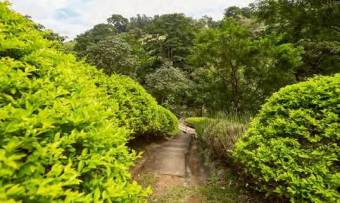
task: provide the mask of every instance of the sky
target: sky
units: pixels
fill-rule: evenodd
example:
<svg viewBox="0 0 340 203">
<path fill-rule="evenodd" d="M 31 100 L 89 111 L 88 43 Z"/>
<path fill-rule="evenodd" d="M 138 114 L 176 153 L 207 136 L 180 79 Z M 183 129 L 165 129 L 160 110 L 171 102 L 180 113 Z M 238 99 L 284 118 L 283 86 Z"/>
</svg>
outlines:
<svg viewBox="0 0 340 203">
<path fill-rule="evenodd" d="M 213 17 L 214 19 L 218 19 L 222 18 L 224 9 L 230 6 L 236 5 L 241 7 L 246 6 L 255 0 L 10 0 L 13 9 L 25 15 L 31 16 L 33 20 L 58 33 L 71 39 L 91 28 L 96 24 L 106 22 L 106 19 L 113 14 L 120 14 L 128 18 L 140 14 L 144 14 L 151 16 L 158 14 L 173 13 L 184 13 L 189 16 L 196 18 L 206 15 Z"/>
</svg>

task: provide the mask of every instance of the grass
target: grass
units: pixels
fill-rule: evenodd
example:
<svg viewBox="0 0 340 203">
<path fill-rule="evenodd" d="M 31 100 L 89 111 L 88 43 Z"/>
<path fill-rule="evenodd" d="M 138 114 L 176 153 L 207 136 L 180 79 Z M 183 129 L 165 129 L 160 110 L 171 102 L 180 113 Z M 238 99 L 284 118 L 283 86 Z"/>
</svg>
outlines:
<svg viewBox="0 0 340 203">
<path fill-rule="evenodd" d="M 191 188 L 184 186 L 175 186 L 166 190 L 163 194 L 159 195 L 154 195 L 149 199 L 150 203 L 185 203 L 188 196 L 193 193 L 193 190 Z"/>
<path fill-rule="evenodd" d="M 155 184 L 157 180 L 157 178 L 154 174 L 150 173 L 144 173 L 142 174 L 137 177 L 135 177 L 135 178 L 140 185 L 144 187 L 144 188 L 149 187 Z"/>
<path fill-rule="evenodd" d="M 199 191 L 197 188 L 189 187 L 190 186 L 177 185 L 171 186 L 160 191 L 156 191 L 158 190 L 154 187 L 157 187 L 157 182 L 158 178 L 155 174 L 151 173 L 142 173 L 144 174 L 140 174 L 140 176 L 136 177 L 136 181 L 141 185 L 146 188 L 150 187 L 153 191 L 152 195 L 148 198 L 148 202 L 153 203 L 186 203 L 188 198 L 192 196 L 196 196 L 200 195 Z"/>
<path fill-rule="evenodd" d="M 204 197 L 205 203 L 237 203 L 264 203 L 269 201 L 264 199 L 264 196 L 265 195 L 253 192 L 247 188 L 243 180 L 240 179 L 234 171 L 227 167 L 219 166 L 213 169 L 210 166 L 211 173 L 207 184 L 199 189 L 199 193 Z"/>
<path fill-rule="evenodd" d="M 245 179 L 235 172 L 236 171 L 232 163 L 231 152 L 235 144 L 244 133 L 246 130 L 251 117 L 248 115 L 235 115 L 237 114 L 226 115 L 220 113 L 211 118 L 205 117 L 190 117 L 185 120 L 188 125 L 196 129 L 199 146 L 199 151 L 209 172 L 209 178 L 206 185 L 199 188 L 199 192 L 204 198 L 206 203 L 227 203 L 231 202 L 246 203 L 260 203 L 271 202 L 266 200 L 264 194 L 259 193 L 249 188 Z"/>
<path fill-rule="evenodd" d="M 190 117 L 185 120 L 188 125 L 195 128 L 198 135 L 198 140 L 206 144 L 206 145 L 213 153 L 215 155 L 222 158 L 228 158 L 235 144 L 238 140 L 243 134 L 247 128 L 248 123 L 250 119 L 250 116 L 229 115 L 219 114 L 213 118 L 203 117 Z"/>
<path fill-rule="evenodd" d="M 203 198 L 205 203 L 271 203 L 275 203 L 278 201 L 273 201 L 266 199 L 264 194 L 257 192 L 247 183 L 247 179 L 238 173 L 238 171 L 235 166 L 230 159 L 225 158 L 229 156 L 218 156 L 212 149 L 208 144 L 201 141 L 198 146 L 198 150 L 201 158 L 202 158 L 207 171 L 209 171 L 208 179 L 205 185 L 199 188 L 198 192 Z"/>
</svg>

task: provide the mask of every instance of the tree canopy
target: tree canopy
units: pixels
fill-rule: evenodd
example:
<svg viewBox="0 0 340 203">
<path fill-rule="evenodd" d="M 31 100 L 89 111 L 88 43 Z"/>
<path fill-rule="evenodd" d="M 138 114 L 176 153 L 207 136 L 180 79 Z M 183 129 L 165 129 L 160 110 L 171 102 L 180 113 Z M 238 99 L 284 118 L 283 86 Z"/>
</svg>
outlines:
<svg viewBox="0 0 340 203">
<path fill-rule="evenodd" d="M 232 112 L 256 112 L 266 99 L 274 92 L 287 85 L 302 81 L 316 74 L 330 75 L 339 71 L 340 63 L 340 35 L 339 31 L 340 17 L 339 5 L 331 1 L 327 2 L 312 0 L 295 1 L 283 0 L 261 0 L 242 8 L 234 6 L 225 9 L 224 19 L 216 21 L 207 15 L 197 20 L 178 13 L 150 16 L 138 15 L 129 19 L 114 13 L 108 20 L 108 24 L 100 24 L 76 38 L 75 50 L 79 57 L 84 57 L 91 63 L 111 74 L 115 72 L 135 77 L 143 85 L 161 102 L 183 112 L 200 109 L 197 113 L 221 111 Z M 163 72 L 166 76 L 170 71 L 174 75 L 169 78 L 162 76 Z M 178 86 L 186 86 L 184 93 Z M 158 88 L 166 83 L 167 88 Z M 175 91 L 169 91 L 168 88 L 175 88 Z M 166 68 L 170 63 L 172 68 Z"/>
</svg>

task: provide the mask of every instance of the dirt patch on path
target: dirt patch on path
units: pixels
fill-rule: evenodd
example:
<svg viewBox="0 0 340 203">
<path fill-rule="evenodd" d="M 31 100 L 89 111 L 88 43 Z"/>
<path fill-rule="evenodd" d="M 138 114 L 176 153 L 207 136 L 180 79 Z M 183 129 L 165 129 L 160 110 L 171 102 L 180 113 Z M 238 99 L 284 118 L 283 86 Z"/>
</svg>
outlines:
<svg viewBox="0 0 340 203">
<path fill-rule="evenodd" d="M 195 131 L 185 125 L 181 124 L 180 128 L 182 132 L 175 138 L 155 143 L 149 143 L 148 145 L 144 146 L 142 150 L 147 152 L 142 163 L 139 164 L 138 169 L 134 174 L 136 180 L 145 186 L 151 185 L 154 194 L 150 197 L 150 202 L 166 202 L 170 203 L 174 202 L 193 203 L 198 203 L 203 202 L 201 198 L 196 191 L 198 187 L 204 185 L 207 176 L 203 166 L 198 156 L 196 143 L 194 139 Z"/>
</svg>

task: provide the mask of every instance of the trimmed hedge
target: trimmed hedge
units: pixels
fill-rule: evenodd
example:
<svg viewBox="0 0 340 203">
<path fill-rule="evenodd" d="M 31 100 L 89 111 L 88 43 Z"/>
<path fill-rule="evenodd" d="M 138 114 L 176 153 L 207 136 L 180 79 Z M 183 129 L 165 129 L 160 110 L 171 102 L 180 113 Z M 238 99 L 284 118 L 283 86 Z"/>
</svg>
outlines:
<svg viewBox="0 0 340 203">
<path fill-rule="evenodd" d="M 132 132 L 142 132 L 141 125 L 151 125 L 158 123 L 157 131 L 165 133 L 174 130 L 176 119 L 171 113 L 165 110 L 159 110 L 154 119 L 140 124 L 138 119 L 149 119 L 145 111 L 151 112 L 147 102 L 131 102 L 132 108 L 124 112 L 122 105 L 131 99 L 132 91 L 121 97 L 115 97 L 115 89 L 108 89 L 104 84 L 110 84 L 114 79 L 108 79 L 95 68 L 84 63 L 76 61 L 75 57 L 61 52 L 56 49 L 61 46 L 56 42 L 45 39 L 45 33 L 36 29 L 36 25 L 22 16 L 8 9 L 8 3 L 0 3 L 0 202 L 136 202 L 143 202 L 150 191 L 142 189 L 139 185 L 131 181 L 131 176 L 128 171 L 136 157 L 135 153 L 130 151 L 125 145 L 130 138 Z M 132 82 L 118 87 L 118 91 L 127 91 L 119 89 L 134 89 L 143 93 L 137 93 L 142 101 L 143 96 L 147 97 L 146 101 L 153 100 L 136 84 L 130 88 Z M 143 109 L 137 114 L 131 115 L 131 109 Z M 118 80 L 123 82 L 129 79 L 118 76 L 113 76 Z M 162 109 L 156 102 L 150 109 Z M 126 124 L 121 119 L 127 118 Z M 152 126 L 144 128 L 153 130 Z M 156 120 L 161 118 L 165 120 Z"/>
<path fill-rule="evenodd" d="M 253 120 L 249 129 L 246 134 L 236 146 L 233 155 L 236 160 L 245 166 L 245 171 L 252 176 L 261 190 L 284 197 L 289 198 L 293 202 L 336 202 L 340 199 L 339 188 L 340 182 L 339 161 L 340 149 L 339 145 L 340 141 L 340 73 L 332 77 L 317 77 L 308 81 L 285 87 L 273 95 L 263 107 L 257 117 Z"/>
<path fill-rule="evenodd" d="M 188 117 L 190 118 L 186 118 L 185 121 L 188 126 L 195 128 L 196 133 L 201 136 L 202 134 L 203 136 L 204 131 L 208 125 L 210 125 L 211 121 L 212 123 L 214 119 L 213 119 L 206 117 Z"/>
<path fill-rule="evenodd" d="M 151 95 L 147 93 L 145 89 L 135 81 L 126 76 L 116 75 L 112 75 L 109 79 L 105 78 L 100 80 L 102 83 L 111 99 L 116 100 L 118 105 L 119 110 L 116 115 L 117 118 L 120 122 L 120 126 L 126 126 L 130 129 L 132 129 L 134 136 L 146 134 L 170 134 L 178 129 L 178 119 L 170 111 L 158 105 L 157 101 Z"/>
</svg>

